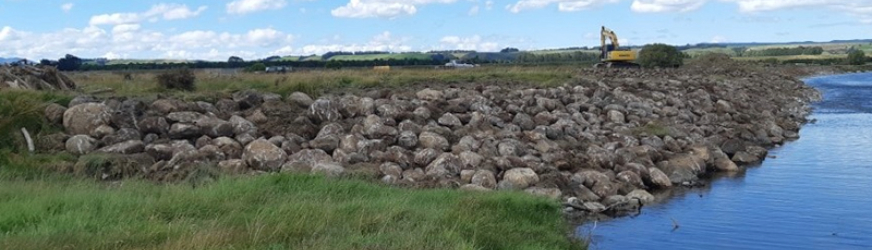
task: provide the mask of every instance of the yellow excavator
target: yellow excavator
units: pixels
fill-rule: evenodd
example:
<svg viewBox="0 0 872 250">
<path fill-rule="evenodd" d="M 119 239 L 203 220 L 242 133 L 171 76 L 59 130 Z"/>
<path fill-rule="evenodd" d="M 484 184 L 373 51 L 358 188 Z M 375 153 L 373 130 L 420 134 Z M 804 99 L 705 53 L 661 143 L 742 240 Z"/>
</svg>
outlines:
<svg viewBox="0 0 872 250">
<path fill-rule="evenodd" d="M 601 32 L 601 57 L 600 55 L 601 62 L 595 65 L 596 68 L 640 68 L 639 64 L 633 63 L 636 59 L 636 52 L 629 49 L 622 49 L 619 44 L 619 40 L 615 32 L 603 26 Z M 606 39 L 610 40 L 611 44 L 606 45 Z"/>
</svg>

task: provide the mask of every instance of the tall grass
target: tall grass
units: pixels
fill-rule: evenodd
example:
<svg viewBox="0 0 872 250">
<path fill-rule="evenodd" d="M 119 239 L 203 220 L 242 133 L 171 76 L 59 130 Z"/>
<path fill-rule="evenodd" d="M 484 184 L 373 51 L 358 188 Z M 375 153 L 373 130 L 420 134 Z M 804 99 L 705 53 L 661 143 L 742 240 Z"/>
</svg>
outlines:
<svg viewBox="0 0 872 250">
<path fill-rule="evenodd" d="M 193 93 L 167 91 L 158 87 L 154 80 L 155 71 L 140 71 L 131 73 L 132 79 L 124 80 L 124 72 L 84 72 L 76 73 L 70 76 L 87 92 L 96 92 L 111 89 L 107 94 L 117 96 L 156 96 L 157 94 L 174 96 L 186 99 L 211 99 L 228 96 L 235 91 L 247 89 L 256 89 L 284 95 L 299 91 L 316 97 L 328 93 L 343 93 L 347 91 L 364 90 L 372 88 L 399 88 L 399 87 L 471 83 L 484 84 L 523 84 L 533 86 L 556 86 L 571 82 L 577 73 L 577 66 L 530 67 L 516 66 L 489 66 L 480 68 L 457 70 L 449 70 L 428 68 L 394 69 L 388 72 L 381 72 L 363 68 L 334 70 L 305 70 L 282 74 L 247 73 L 227 74 L 215 74 L 204 71 L 197 71 L 197 91 Z"/>
<path fill-rule="evenodd" d="M 316 176 L 275 174 L 255 177 L 226 178 L 210 184 L 193 188 L 187 185 L 159 185 L 137 181 L 127 181 L 109 184 L 73 179 L 52 178 L 24 181 L 0 176 L 4 180 L 0 186 L 0 249 L 574 249 L 582 248 L 581 244 L 572 241 L 565 234 L 569 231 L 556 202 L 517 193 L 470 193 L 446 190 L 414 190 L 386 187 L 361 181 L 328 179 Z"/>
<path fill-rule="evenodd" d="M 47 103 L 58 103 L 64 105 L 68 104 L 71 99 L 70 94 L 59 92 L 33 91 L 24 90 L 0 90 L 0 150 L 20 150 L 24 145 L 20 140 L 24 138 L 21 135 L 20 129 L 25 128 L 34 135 L 44 132 L 49 132 L 58 130 L 60 128 L 54 127 L 47 123 L 44 117 L 44 111 Z"/>
</svg>

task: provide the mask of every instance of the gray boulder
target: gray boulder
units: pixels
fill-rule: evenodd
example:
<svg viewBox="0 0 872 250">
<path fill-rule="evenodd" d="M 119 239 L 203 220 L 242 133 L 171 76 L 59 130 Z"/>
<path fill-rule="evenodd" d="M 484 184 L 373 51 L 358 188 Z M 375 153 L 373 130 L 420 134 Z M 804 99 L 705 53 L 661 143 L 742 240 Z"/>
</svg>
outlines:
<svg viewBox="0 0 872 250">
<path fill-rule="evenodd" d="M 68 134 L 75 135 L 83 134 L 86 135 L 91 135 L 94 130 L 100 126 L 109 125 L 111 121 L 111 114 L 110 110 L 106 105 L 99 103 L 84 103 L 72 107 L 63 112 L 63 124 Z"/>
<path fill-rule="evenodd" d="M 281 149 L 268 141 L 264 139 L 258 139 L 245 146 L 242 157 L 250 167 L 256 170 L 273 171 L 279 170 L 280 168 L 287 158 L 287 154 Z"/>
</svg>

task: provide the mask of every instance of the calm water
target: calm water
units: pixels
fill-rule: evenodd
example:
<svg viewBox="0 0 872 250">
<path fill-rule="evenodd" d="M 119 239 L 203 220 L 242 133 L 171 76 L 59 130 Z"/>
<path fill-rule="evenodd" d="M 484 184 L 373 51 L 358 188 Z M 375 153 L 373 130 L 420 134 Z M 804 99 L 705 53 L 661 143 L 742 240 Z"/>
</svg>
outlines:
<svg viewBox="0 0 872 250">
<path fill-rule="evenodd" d="M 640 216 L 584 225 L 577 230 L 579 235 L 592 237 L 593 243 L 592 249 L 872 249 L 872 73 L 811 78 L 805 81 L 823 92 L 824 101 L 815 105 L 815 112 L 811 117 L 818 122 L 805 125 L 800 133 L 801 139 L 770 151 L 776 158 L 767 159 L 760 167 L 752 168 L 739 176 L 719 178 L 706 188 L 678 193 L 666 203 L 646 207 Z M 680 226 L 673 232 L 673 220 Z"/>
</svg>

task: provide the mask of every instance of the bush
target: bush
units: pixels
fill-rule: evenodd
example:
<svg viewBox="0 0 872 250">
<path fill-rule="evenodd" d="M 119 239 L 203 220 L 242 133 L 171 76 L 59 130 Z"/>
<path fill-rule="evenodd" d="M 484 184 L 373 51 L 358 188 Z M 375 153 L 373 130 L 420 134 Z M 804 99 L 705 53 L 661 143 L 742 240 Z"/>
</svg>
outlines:
<svg viewBox="0 0 872 250">
<path fill-rule="evenodd" d="M 263 63 L 256 63 L 246 68 L 246 71 L 251 72 L 261 72 L 266 70 L 266 65 Z"/>
<path fill-rule="evenodd" d="M 192 70 L 185 68 L 180 68 L 178 69 L 172 69 L 160 74 L 156 77 L 158 82 L 160 86 L 166 89 L 177 89 L 189 91 L 193 91 L 195 88 L 195 82 L 196 78 Z"/>
<path fill-rule="evenodd" d="M 639 54 L 638 63 L 643 67 L 649 68 L 660 67 L 678 67 L 683 65 L 683 55 L 676 47 L 664 44 L 650 44 L 644 46 Z"/>
<path fill-rule="evenodd" d="M 862 65 L 866 63 L 866 59 L 865 54 L 862 50 L 854 50 L 849 53 L 847 58 L 848 64 L 853 65 Z"/>
</svg>

